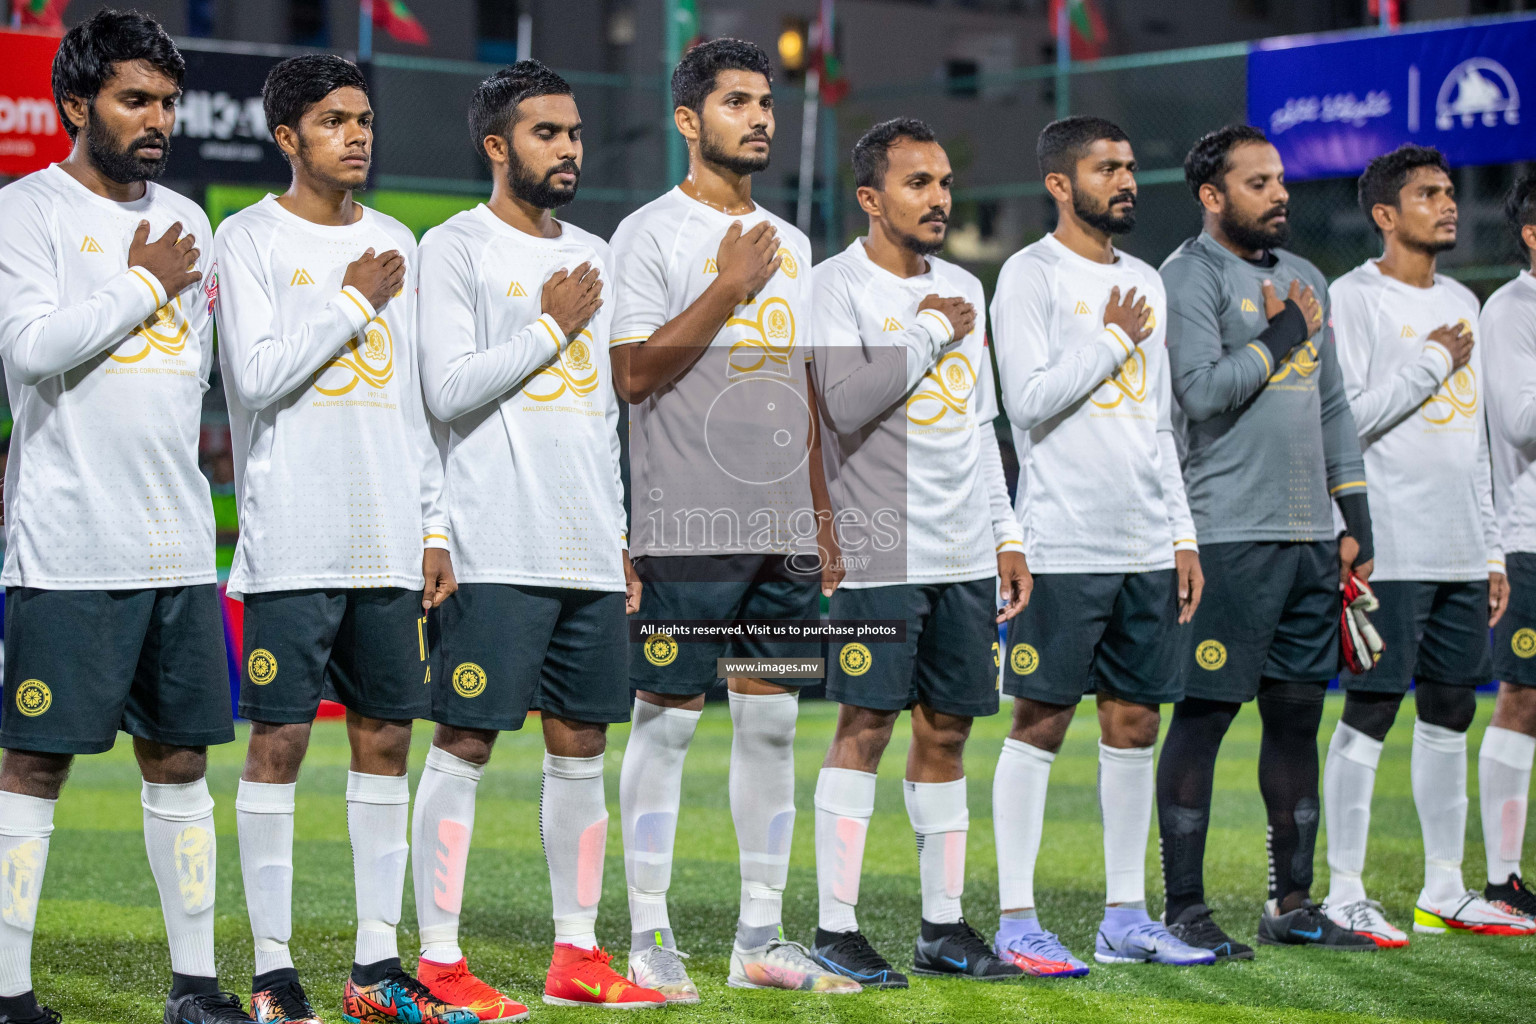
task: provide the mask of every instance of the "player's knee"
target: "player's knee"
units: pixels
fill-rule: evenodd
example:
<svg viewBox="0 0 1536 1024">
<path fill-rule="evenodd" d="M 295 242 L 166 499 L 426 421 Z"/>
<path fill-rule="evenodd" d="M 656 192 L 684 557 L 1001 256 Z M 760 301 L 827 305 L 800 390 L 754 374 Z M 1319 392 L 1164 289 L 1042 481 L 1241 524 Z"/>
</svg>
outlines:
<svg viewBox="0 0 1536 1024">
<path fill-rule="evenodd" d="M 868 772 L 875 772 L 892 735 L 899 713 L 843 705 L 840 709 L 838 723 L 827 766 Z"/>
<path fill-rule="evenodd" d="M 1008 737 L 1053 754 L 1059 752 L 1076 709 L 1074 705 L 1060 705 L 1048 704 L 1026 698 L 1017 698 L 1014 703 L 1012 728 Z"/>
<path fill-rule="evenodd" d="M 5 750 L 0 761 L 0 790 L 40 799 L 58 800 L 72 764 L 72 755 Z"/>
<path fill-rule="evenodd" d="M 1426 723 L 1458 732 L 1465 732 L 1470 726 L 1476 714 L 1476 700 L 1474 688 L 1466 686 L 1455 686 L 1422 680 L 1418 680 L 1415 690 L 1417 717 Z"/>
<path fill-rule="evenodd" d="M 432 745 L 459 759 L 472 764 L 483 766 L 488 762 L 498 734 L 495 730 L 468 729 L 440 724 L 435 727 Z"/>
<path fill-rule="evenodd" d="M 310 735 L 310 723 L 284 723 L 278 724 L 253 722 L 247 750 L 244 777 L 247 781 L 266 783 L 290 783 L 296 781 L 301 765 L 306 753 Z"/>
<path fill-rule="evenodd" d="M 1399 694 L 1352 691 L 1347 694 L 1342 719 L 1344 724 L 1379 742 L 1384 740 L 1395 721 L 1403 696 Z"/>
<path fill-rule="evenodd" d="M 197 781 L 205 777 L 207 764 L 206 747 L 191 747 L 169 746 L 135 737 L 134 747 L 144 781 L 154 784 L 167 785 L 183 785 Z"/>
<path fill-rule="evenodd" d="M 1264 680 L 1256 701 L 1265 729 L 1288 732 L 1310 732 L 1315 735 L 1321 721 L 1326 689 L 1326 683 Z"/>
<path fill-rule="evenodd" d="M 1530 687 L 1508 682 L 1501 682 L 1491 724 L 1500 728 L 1536 737 L 1536 687 Z"/>
<path fill-rule="evenodd" d="M 1150 707 L 1139 709 L 1142 713 L 1120 715 L 1104 728 L 1104 739 L 1107 745 L 1124 749 L 1144 748 L 1154 746 L 1158 738 L 1160 719 L 1158 710 Z"/>
</svg>

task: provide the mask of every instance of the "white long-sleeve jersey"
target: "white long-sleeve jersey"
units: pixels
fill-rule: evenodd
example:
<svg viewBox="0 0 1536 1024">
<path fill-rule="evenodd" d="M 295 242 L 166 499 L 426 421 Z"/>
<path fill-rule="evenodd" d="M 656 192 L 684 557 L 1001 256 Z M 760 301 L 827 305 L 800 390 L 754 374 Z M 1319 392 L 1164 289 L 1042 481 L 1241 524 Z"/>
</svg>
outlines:
<svg viewBox="0 0 1536 1024">
<path fill-rule="evenodd" d="M 447 429 L 445 496 L 452 529 L 455 572 L 460 582 L 490 582 L 607 591 L 624 590 L 622 555 L 627 546 L 620 471 L 619 411 L 612 385 L 609 353 L 612 283 L 608 246 L 599 237 L 565 222 L 558 238 L 536 237 L 509 226 L 482 204 L 427 232 L 420 247 L 422 367 L 427 405 Z M 551 315 L 541 313 L 541 288 L 556 271 L 572 269 L 590 261 L 605 280 L 604 305 L 577 337 L 569 340 Z"/>
<path fill-rule="evenodd" d="M 414 237 L 400 222 L 367 208 L 351 226 L 319 226 L 292 213 L 271 196 L 223 221 L 216 239 L 221 364 L 230 418 L 241 531 L 228 583 L 232 594 L 315 588 L 422 587 L 422 548 L 448 546 L 446 518 L 441 509 L 441 458 L 425 418 L 418 369 L 415 319 L 417 264 Z M 341 286 L 347 266 L 371 247 L 378 254 L 397 248 L 407 259 L 406 285 L 379 311 L 357 289 Z"/>
<path fill-rule="evenodd" d="M 1012 255 L 1001 270 L 992 304 L 992 326 L 1004 407 L 1010 419 L 1021 468 L 1016 501 L 1030 567 L 1036 573 L 1123 573 L 1172 568 L 1175 550 L 1198 547 L 1185 493 L 1171 420 L 1171 387 L 1164 327 L 1168 307 L 1162 279 L 1150 265 L 1122 251 L 1111 265 L 1082 258 L 1050 235 Z M 1104 323 L 1105 307 L 1115 286 L 1124 298 L 1133 287 L 1152 307 L 1152 334 L 1139 345 Z"/>
<path fill-rule="evenodd" d="M 1332 283 L 1329 293 L 1337 350 L 1348 400 L 1358 431 L 1369 485 L 1375 553 L 1374 580 L 1472 581 L 1505 567 L 1494 510 L 1486 424 L 1480 391 L 1483 378 L 1482 345 L 1475 345 L 1468 365 L 1454 370 L 1449 350 L 1427 337 L 1437 327 L 1461 323 L 1474 330 L 1479 315 L 1476 297 L 1460 283 L 1438 274 L 1430 288 L 1418 288 L 1384 275 L 1372 259 Z"/>
<path fill-rule="evenodd" d="M 209 489 L 197 461 L 202 398 L 212 365 L 212 323 L 206 289 L 213 288 L 210 225 L 200 208 L 188 199 L 151 182 L 140 200 L 122 204 L 100 197 L 55 164 L 0 189 L 0 345 L 14 425 L 4 488 L 6 546 L 2 584 L 49 589 L 125 589 L 214 583 L 214 525 Z M 172 297 L 149 271 L 128 265 L 129 247 L 141 220 L 150 222 L 150 240 L 159 239 L 175 221 L 196 238 L 203 281 Z"/>
<path fill-rule="evenodd" d="M 1496 291 L 1482 309 L 1477 347 L 1484 366 L 1493 475 L 1493 489 L 1503 550 L 1536 553 L 1536 279 L 1528 269 Z"/>
<path fill-rule="evenodd" d="M 1022 551 L 1022 534 L 1010 505 L 993 424 L 997 410 L 985 329 L 985 300 L 981 281 L 957 266 L 930 256 L 926 273 L 903 279 L 870 261 L 861 238 L 814 269 L 814 370 L 821 402 L 823 462 L 847 575 L 843 587 L 976 580 L 997 574 L 996 554 L 1008 547 Z M 928 294 L 967 299 L 976 309 L 979 323 L 963 338 L 954 339 L 952 326 L 942 314 L 917 307 Z"/>
</svg>

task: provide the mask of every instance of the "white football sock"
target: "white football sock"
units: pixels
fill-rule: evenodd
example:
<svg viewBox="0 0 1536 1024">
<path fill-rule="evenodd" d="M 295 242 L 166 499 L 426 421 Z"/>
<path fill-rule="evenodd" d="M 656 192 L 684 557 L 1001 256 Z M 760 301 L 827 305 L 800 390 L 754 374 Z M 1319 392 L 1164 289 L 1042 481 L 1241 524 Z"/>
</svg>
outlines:
<svg viewBox="0 0 1536 1024">
<path fill-rule="evenodd" d="M 1004 911 L 1031 909 L 1036 904 L 1033 889 L 1035 868 L 1041 842 L 1050 771 L 1055 754 L 1011 738 L 1006 738 L 997 764 L 992 795 L 999 884 L 1000 906 Z"/>
<path fill-rule="evenodd" d="M 1479 759 L 1480 803 L 1489 883 L 1503 885 L 1511 873 L 1519 874 L 1527 813 L 1528 795 L 1536 746 L 1536 738 L 1516 731 L 1491 726 L 1484 732 Z"/>
<path fill-rule="evenodd" d="M 903 787 L 905 802 L 917 842 L 923 919 L 934 924 L 955 923 L 962 917 L 961 900 L 964 886 L 965 854 L 968 825 L 966 779 L 940 783 L 920 783 L 904 780 Z"/>
<path fill-rule="evenodd" d="M 146 850 L 159 893 L 168 939 L 173 973 L 198 977 L 216 978 L 213 929 L 216 873 L 216 842 L 212 813 L 214 804 L 204 778 L 187 784 L 143 784 L 141 792 Z"/>
<path fill-rule="evenodd" d="M 254 974 L 294 967 L 289 948 L 292 926 L 293 840 L 296 784 L 264 784 L 240 779 L 236 799 L 237 834 L 243 884 L 254 941 Z"/>
<path fill-rule="evenodd" d="M 1411 765 L 1411 783 L 1423 837 L 1425 857 L 1424 895 L 1431 901 L 1453 900 L 1466 892 L 1461 871 L 1468 800 L 1466 786 L 1467 771 L 1466 734 L 1415 719 Z"/>
<path fill-rule="evenodd" d="M 1132 904 L 1145 901 L 1145 862 L 1155 791 L 1154 751 L 1152 746 L 1138 748 L 1113 748 L 1099 742 L 1098 794 L 1102 818 L 1106 876 L 1106 905 Z"/>
<path fill-rule="evenodd" d="M 396 930 L 400 917 L 408 852 L 409 802 L 409 776 L 384 776 L 349 771 L 346 796 L 348 830 L 352 848 L 358 925 L 354 961 L 362 966 L 398 957 Z"/>
<path fill-rule="evenodd" d="M 623 757 L 620 776 L 621 824 L 632 935 L 647 935 L 670 929 L 667 905 L 684 761 L 701 712 L 677 708 L 667 708 L 637 699 L 634 705 L 632 726 Z"/>
<path fill-rule="evenodd" d="M 0 997 L 19 996 L 31 990 L 30 957 L 38 903 L 44 876 L 56 801 L 0 791 Z"/>
<path fill-rule="evenodd" d="M 606 807 L 603 778 L 603 754 L 587 758 L 566 757 L 545 753 L 540 802 L 540 833 L 550 877 L 556 942 L 591 950 L 596 947 L 595 924 L 601 891 L 609 816 Z"/>
<path fill-rule="evenodd" d="M 825 767 L 820 770 L 814 799 L 815 813 L 815 840 L 819 898 L 819 927 L 830 932 L 852 932 L 858 930 L 855 909 L 857 904 L 866 834 L 873 813 L 876 790 L 876 774 L 860 771 Z"/>
<path fill-rule="evenodd" d="M 795 693 L 752 695 L 730 692 L 729 704 L 733 725 L 729 783 L 729 795 L 740 855 L 741 892 L 738 946 L 749 950 L 764 945 L 782 923 L 782 896 L 786 884 L 795 813 L 794 796 L 794 738 L 799 699 Z"/>
<path fill-rule="evenodd" d="M 1367 847 L 1374 782 L 1384 744 L 1340 720 L 1330 741 L 1323 772 L 1323 807 L 1327 840 L 1327 860 L 1330 871 L 1330 886 L 1326 902 L 1334 908 L 1365 899 L 1362 876 Z"/>
<path fill-rule="evenodd" d="M 474 826 L 476 789 L 485 769 L 435 746 L 430 747 L 417 790 L 412 819 L 412 868 L 422 957 L 437 964 L 453 964 L 464 957 L 457 941 L 468 854 Z"/>
</svg>

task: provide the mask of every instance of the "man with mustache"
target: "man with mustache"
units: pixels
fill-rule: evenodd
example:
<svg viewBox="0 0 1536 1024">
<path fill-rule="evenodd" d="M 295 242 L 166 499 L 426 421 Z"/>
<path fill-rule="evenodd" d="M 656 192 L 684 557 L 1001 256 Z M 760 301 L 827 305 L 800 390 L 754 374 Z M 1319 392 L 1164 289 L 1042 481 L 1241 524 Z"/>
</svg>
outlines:
<svg viewBox="0 0 1536 1024">
<path fill-rule="evenodd" d="M 664 626 L 683 619 L 719 627 L 743 620 L 815 621 L 819 613 L 818 582 L 830 593 L 836 569 L 821 469 L 809 376 L 811 314 L 810 245 L 802 233 L 752 201 L 752 177 L 767 167 L 774 124 L 770 58 L 758 47 L 738 39 L 714 39 L 689 50 L 672 74 L 673 121 L 689 147 L 689 176 L 678 187 L 625 218 L 612 239 L 616 273 L 612 353 L 615 389 L 631 406 L 632 552 L 645 589 L 630 671 L 637 698 L 619 786 L 632 928 L 630 976 L 682 1003 L 699 999 L 677 953 L 667 907 L 684 759 L 721 658 L 819 657 L 820 642 L 745 636 L 678 641 Z M 846 993 L 860 986 L 817 965 L 802 946 L 782 939 L 782 904 L 795 816 L 793 742 L 801 679 L 728 678 L 733 733 L 729 798 L 740 852 L 741 900 L 729 984 Z"/>
<path fill-rule="evenodd" d="M 554 944 L 543 996 L 545 1004 L 641 1008 L 665 1006 L 665 996 L 617 975 L 594 936 L 608 830 L 603 770 L 607 726 L 629 719 L 626 614 L 634 612 L 641 590 L 629 566 L 619 461 L 618 410 L 606 358 L 612 317 L 603 289 L 613 261 L 603 240 L 552 215 L 576 198 L 583 154 L 581 117 L 568 82 L 535 60 L 523 60 L 484 79 L 471 98 L 468 117 L 472 141 L 494 176 L 491 198 L 426 233 L 421 246 L 421 321 L 425 399 L 439 422 L 445 453 L 445 502 L 460 587 L 442 609 L 442 666 L 430 685 L 435 732 L 417 796 L 413 825 L 414 879 L 422 946 L 419 976 L 441 999 L 473 1008 L 483 1022 L 522 1019 L 529 1011 L 471 973 L 459 943 L 459 920 L 474 822 L 476 790 L 500 730 L 521 730 L 530 709 L 537 709 L 545 748 L 538 827 L 547 862 L 553 906 Z"/>
<path fill-rule="evenodd" d="M 816 786 L 815 816 L 820 915 L 813 952 L 819 962 L 869 987 L 904 988 L 908 983 L 859 931 L 855 914 L 865 837 L 875 806 L 876 770 L 902 710 L 910 708 L 912 735 L 902 793 L 918 845 L 922 911 L 914 961 L 915 972 L 993 980 L 1022 974 L 999 958 L 960 913 L 968 822 L 963 753 L 974 716 L 996 713 L 996 623 L 1012 618 L 1027 601 L 1031 584 L 993 430 L 996 408 L 984 328 L 982 284 L 972 275 L 937 257 L 946 236 L 953 174 L 946 152 L 922 121 L 902 117 L 873 126 L 853 148 L 858 201 L 869 218 L 869 234 L 815 268 L 815 358 L 828 488 L 847 575 L 830 599 L 833 621 L 899 620 L 907 625 L 903 644 L 830 643 L 827 696 L 840 704 L 837 729 Z M 896 532 L 898 543 L 879 544 L 883 527 Z M 999 579 L 1007 607 L 998 615 Z"/>
<path fill-rule="evenodd" d="M 1156 270 L 1115 246 L 1114 239 L 1134 229 L 1137 192 L 1135 154 L 1124 130 L 1102 118 L 1072 117 L 1048 124 L 1036 140 L 1039 167 L 1059 218 L 1054 232 L 1009 258 L 1000 274 L 992 309 L 1002 393 L 1021 463 L 1017 506 L 1035 579 L 1033 599 L 1009 628 L 1002 689 L 1014 697 L 1013 723 L 997 766 L 993 794 L 1002 913 L 994 944 L 998 954 L 1033 976 L 1084 975 L 1089 969 L 1037 920 L 1034 884 L 1050 771 L 1083 694 L 1095 693 L 1100 734 L 1098 769 L 1107 887 L 1094 953 L 1100 963 L 1209 964 L 1214 954 L 1177 940 L 1146 911 L 1144 865 L 1153 802 L 1154 754 L 1162 704 L 1182 697 L 1176 666 L 1177 623 L 1187 622 L 1201 603 L 1202 575 L 1172 430 L 1170 378 L 1164 338 L 1168 305 Z"/>
<path fill-rule="evenodd" d="M 1519 275 L 1496 291 L 1484 306 L 1479 323 L 1487 377 L 1488 412 L 1496 510 L 1511 583 L 1510 608 L 1493 633 L 1494 674 L 1501 682 L 1492 721 L 1484 734 L 1479 753 L 1479 793 L 1487 866 L 1486 900 L 1536 920 L 1536 895 L 1522 877 L 1521 866 L 1533 758 L 1536 754 L 1536 578 L 1536 405 L 1536 216 L 1536 174 L 1526 174 L 1512 185 L 1504 200 L 1504 216 L 1526 266 Z"/>
<path fill-rule="evenodd" d="M 407 850 L 408 754 L 413 719 L 427 715 L 428 613 L 453 591 L 438 453 L 428 430 L 416 368 L 414 237 L 401 223 L 354 201 L 371 165 L 374 117 L 361 70 L 341 57 L 318 54 L 292 58 L 273 66 L 262 89 L 267 125 L 292 169 L 291 187 L 225 219 L 216 239 L 221 363 L 231 425 L 241 529 L 228 587 L 245 602 L 240 713 L 253 724 L 236 803 L 242 867 L 255 946 L 252 1006 L 262 1024 L 313 1024 L 316 1019 L 290 954 L 295 792 L 314 717 L 324 693 L 346 706 L 351 759 L 346 792 L 358 919 L 353 965 L 344 986 L 344 1012 L 361 1021 L 418 1020 L 434 1024 L 460 1024 L 473 1016 L 440 1002 L 401 968 L 396 939 Z"/>
<path fill-rule="evenodd" d="M 1258 778 L 1268 817 L 1269 896 L 1259 920 L 1259 944 L 1306 944 L 1338 950 L 1374 950 L 1374 942 L 1334 923 L 1309 897 L 1319 814 L 1317 737 L 1326 686 L 1339 666 L 1340 583 L 1351 571 L 1364 580 L 1372 569 L 1372 537 L 1360 448 L 1328 322 L 1324 278 L 1312 264 L 1281 248 L 1290 237 L 1283 163 L 1260 129 L 1233 124 L 1202 137 L 1185 158 L 1185 178 L 1202 210 L 1203 231 L 1176 250 L 1160 269 L 1169 298 L 1168 346 L 1173 392 L 1186 422 L 1184 476 L 1205 574 L 1205 597 L 1180 639 L 1184 697 L 1176 707 L 1158 767 L 1157 796 L 1166 896 L 1165 918 L 1173 934 L 1224 959 L 1251 958 L 1253 949 L 1230 938 L 1214 921 L 1203 894 L 1203 865 L 1215 764 L 1221 740 L 1243 703 L 1256 699 L 1263 727 Z M 1342 542 L 1334 533 L 1335 502 L 1347 528 Z"/>
<path fill-rule="evenodd" d="M 1424 842 L 1425 878 L 1414 912 L 1414 931 L 1434 934 L 1453 929 L 1489 934 L 1527 934 L 1536 921 L 1505 911 L 1467 889 L 1461 871 L 1467 808 L 1467 731 L 1476 713 L 1475 687 L 1491 680 L 1488 631 L 1503 615 L 1510 590 L 1493 505 L 1480 347 L 1473 347 L 1479 301 L 1464 285 L 1436 273 L 1437 256 L 1457 243 L 1457 204 L 1447 162 L 1437 149 L 1407 145 L 1373 160 L 1358 180 L 1359 206 L 1384 244 L 1384 254 L 1336 280 L 1329 289 L 1339 358 L 1372 489 L 1376 562 L 1372 585 L 1381 607 L 1371 618 L 1386 645 L 1381 659 L 1369 673 L 1340 672 L 1347 702 L 1327 752 L 1323 784 L 1331 880 L 1325 909 L 1332 920 L 1387 947 L 1407 946 L 1408 936 L 1387 920 L 1379 903 L 1368 899 L 1362 882 L 1374 779 L 1383 743 L 1410 684 L 1416 695 L 1410 778 Z"/>
<path fill-rule="evenodd" d="M 66 33 L 51 69 L 58 116 L 73 144 L 67 159 L 0 189 L 0 348 L 15 421 L 5 484 L 5 667 L 0 729 L 0 1020 L 13 1024 L 57 1024 L 61 1016 L 36 1001 L 30 971 L 32 941 L 57 801 L 75 755 L 110 751 L 120 730 L 129 733 L 141 772 L 144 840 L 169 942 L 172 977 L 164 1018 L 194 1024 L 250 1024 L 236 996 L 220 992 L 214 959 L 215 829 L 206 777 L 206 746 L 233 740 L 216 573 L 212 506 L 197 458 L 201 410 L 213 354 L 211 229 L 197 204 L 154 183 L 165 167 L 186 65 L 160 24 L 143 14 L 102 11 Z"/>
</svg>

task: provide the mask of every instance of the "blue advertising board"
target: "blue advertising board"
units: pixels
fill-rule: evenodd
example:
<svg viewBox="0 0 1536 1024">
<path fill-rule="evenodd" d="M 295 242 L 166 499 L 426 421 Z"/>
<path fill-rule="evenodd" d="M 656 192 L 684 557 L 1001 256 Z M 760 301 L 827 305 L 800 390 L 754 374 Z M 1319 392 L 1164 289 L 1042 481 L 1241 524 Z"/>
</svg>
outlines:
<svg viewBox="0 0 1536 1024">
<path fill-rule="evenodd" d="M 1329 41 L 1301 37 L 1261 41 L 1251 49 L 1248 62 L 1248 122 L 1265 130 L 1282 155 L 1289 179 L 1302 179 L 1358 174 L 1372 158 L 1406 143 L 1436 146 L 1455 165 L 1491 164 L 1536 159 L 1536 110 L 1521 111 L 1522 97 L 1536 102 L 1536 17 L 1469 26 L 1385 34 Z"/>
</svg>

